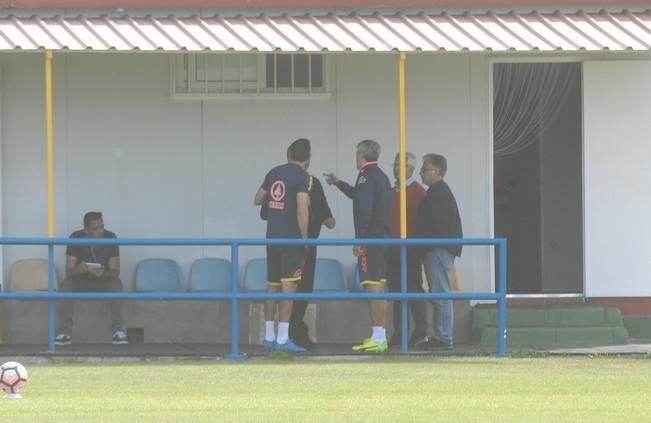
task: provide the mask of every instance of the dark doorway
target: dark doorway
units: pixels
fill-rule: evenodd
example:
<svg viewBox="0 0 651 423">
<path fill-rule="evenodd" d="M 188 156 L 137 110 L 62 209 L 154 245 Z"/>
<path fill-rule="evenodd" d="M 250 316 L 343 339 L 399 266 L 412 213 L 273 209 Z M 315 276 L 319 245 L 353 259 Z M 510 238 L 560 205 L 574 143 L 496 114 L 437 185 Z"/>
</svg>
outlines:
<svg viewBox="0 0 651 423">
<path fill-rule="evenodd" d="M 583 293 L 582 151 L 581 65 L 576 63 L 531 63 L 521 64 L 508 63 L 494 65 L 494 190 L 495 236 L 508 238 L 509 254 L 509 293 L 527 294 L 554 293 Z"/>
</svg>

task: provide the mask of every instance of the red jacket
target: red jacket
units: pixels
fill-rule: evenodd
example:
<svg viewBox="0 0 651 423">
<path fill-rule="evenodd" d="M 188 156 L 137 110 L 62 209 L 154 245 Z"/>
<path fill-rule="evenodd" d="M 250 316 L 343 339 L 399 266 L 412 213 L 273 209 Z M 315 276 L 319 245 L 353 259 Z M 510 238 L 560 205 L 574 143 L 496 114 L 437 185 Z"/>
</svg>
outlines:
<svg viewBox="0 0 651 423">
<path fill-rule="evenodd" d="M 428 194 L 419 182 L 415 181 L 407 187 L 407 229 L 408 237 L 415 237 L 417 234 L 417 216 L 419 205 L 426 196 Z M 400 238 L 400 194 L 398 188 L 394 187 L 391 192 L 389 218 L 389 229 L 390 237 Z"/>
</svg>

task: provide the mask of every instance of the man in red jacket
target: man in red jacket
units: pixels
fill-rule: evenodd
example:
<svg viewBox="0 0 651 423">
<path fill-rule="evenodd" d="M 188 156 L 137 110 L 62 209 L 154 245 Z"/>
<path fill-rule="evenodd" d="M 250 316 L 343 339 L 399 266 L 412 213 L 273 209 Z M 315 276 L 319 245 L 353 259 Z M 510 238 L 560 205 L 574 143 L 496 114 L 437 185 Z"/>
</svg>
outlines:
<svg viewBox="0 0 651 423">
<path fill-rule="evenodd" d="M 414 154 L 406 152 L 406 183 L 407 189 L 406 193 L 407 209 L 407 233 L 410 238 L 416 236 L 417 213 L 421 202 L 427 195 L 426 191 L 416 179 L 414 172 L 417 162 Z M 389 230 L 391 238 L 400 238 L 401 234 L 400 227 L 400 158 L 398 153 L 394 159 L 393 172 L 396 182 L 391 192 L 389 218 Z M 409 345 L 419 345 L 427 341 L 426 303 L 422 301 L 409 301 L 409 310 L 414 321 L 414 329 L 409 339 Z M 407 248 L 407 292 L 424 292 L 422 285 L 422 261 L 416 248 Z M 400 247 L 395 246 L 388 249 L 386 258 L 387 280 L 388 286 L 391 292 L 401 292 L 401 276 Z M 390 341 L 390 345 L 399 345 L 401 341 L 401 302 L 395 301 L 393 309 L 393 316 L 394 332 Z"/>
</svg>

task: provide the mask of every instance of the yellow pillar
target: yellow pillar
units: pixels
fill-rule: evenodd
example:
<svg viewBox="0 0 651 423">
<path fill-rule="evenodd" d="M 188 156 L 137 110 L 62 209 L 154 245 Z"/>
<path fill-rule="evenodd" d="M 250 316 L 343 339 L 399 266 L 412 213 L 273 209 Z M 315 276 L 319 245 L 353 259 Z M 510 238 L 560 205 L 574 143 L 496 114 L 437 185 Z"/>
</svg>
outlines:
<svg viewBox="0 0 651 423">
<path fill-rule="evenodd" d="M 400 235 L 403 239 L 407 237 L 406 193 L 406 133 L 405 110 L 405 66 L 406 54 L 402 51 L 399 56 L 398 76 L 399 82 L 399 88 L 398 92 L 399 102 L 399 150 L 400 172 L 399 184 L 400 190 Z"/>
<path fill-rule="evenodd" d="M 53 55 L 51 50 L 47 50 L 45 57 L 45 112 L 46 134 L 46 147 L 47 155 L 46 159 L 47 173 L 47 210 L 48 232 L 48 237 L 54 237 L 55 233 L 54 220 L 54 190 L 53 151 L 53 128 L 52 93 L 52 59 Z"/>
</svg>

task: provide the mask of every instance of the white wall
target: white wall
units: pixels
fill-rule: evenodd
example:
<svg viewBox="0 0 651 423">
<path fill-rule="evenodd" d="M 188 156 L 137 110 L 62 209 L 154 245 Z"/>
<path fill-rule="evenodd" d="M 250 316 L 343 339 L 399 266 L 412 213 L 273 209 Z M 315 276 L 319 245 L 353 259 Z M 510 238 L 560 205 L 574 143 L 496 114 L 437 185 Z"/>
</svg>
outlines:
<svg viewBox="0 0 651 423">
<path fill-rule="evenodd" d="M 329 100 L 309 101 L 174 102 L 169 97 L 168 56 L 164 54 L 106 54 L 74 53 L 54 55 L 55 86 L 56 236 L 65 236 L 79 228 L 85 210 L 103 210 L 107 227 L 123 237 L 264 237 L 264 225 L 251 201 L 268 168 L 284 161 L 286 147 L 295 137 L 309 137 L 313 146 L 312 173 L 320 177 L 323 172 L 334 171 L 344 180 L 355 180 L 354 147 L 363 138 L 374 138 L 383 145 L 382 166 L 388 173 L 397 147 L 396 56 L 376 54 L 332 56 L 335 93 Z M 449 157 L 448 182 L 457 196 L 466 237 L 488 237 L 491 233 L 489 206 L 490 188 L 488 137 L 488 66 L 486 56 L 417 54 L 407 58 L 407 89 L 408 149 L 419 156 L 434 151 Z M 43 58 L 41 54 L 0 53 L 2 72 L 2 191 L 4 236 L 46 236 L 45 161 L 43 119 Z M 186 276 L 191 260 L 204 254 L 230 257 L 227 248 L 122 247 L 123 281 L 131 288 L 135 263 L 143 257 L 162 256 L 178 259 Z M 488 247 L 466 247 L 458 265 L 462 289 L 484 291 L 491 289 Z M 353 237 L 351 202 L 331 186 L 324 187 L 339 226 L 333 231 L 324 229 L 323 237 Z M 5 270 L 19 257 L 46 257 L 44 247 L 7 247 L 4 252 Z M 321 248 L 320 255 L 340 258 L 351 270 L 353 261 L 348 248 Z M 248 247 L 242 250 L 241 261 L 265 254 L 261 248 Z M 63 249 L 57 252 L 60 268 L 63 263 Z"/>
<path fill-rule="evenodd" d="M 651 61 L 597 61 L 584 63 L 584 165 L 585 225 L 585 264 L 586 294 L 591 297 L 628 296 L 651 296 L 651 286 L 647 262 L 651 253 L 651 224 L 648 217 L 651 206 L 651 173 L 648 168 L 651 161 L 651 145 L 648 140 L 651 129 L 651 121 L 648 116 L 651 109 Z"/>
</svg>

